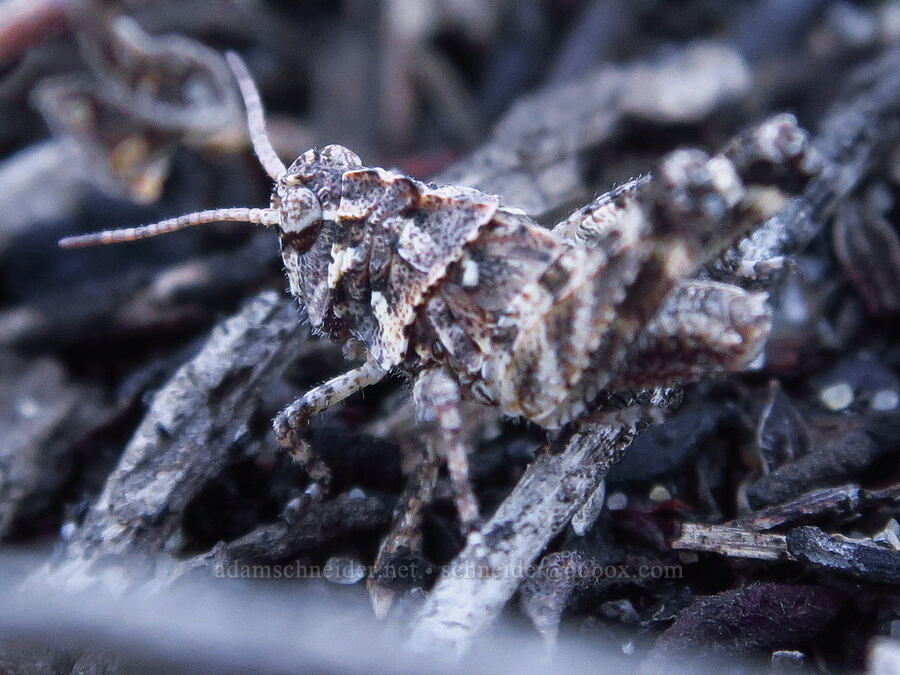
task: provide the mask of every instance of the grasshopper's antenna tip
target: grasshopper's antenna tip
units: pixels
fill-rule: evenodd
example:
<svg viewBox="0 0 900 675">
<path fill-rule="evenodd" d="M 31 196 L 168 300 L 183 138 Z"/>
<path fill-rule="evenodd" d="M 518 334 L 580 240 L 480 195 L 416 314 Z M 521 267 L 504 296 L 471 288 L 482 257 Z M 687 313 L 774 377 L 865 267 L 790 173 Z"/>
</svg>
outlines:
<svg viewBox="0 0 900 675">
<path fill-rule="evenodd" d="M 235 51 L 227 51 L 224 56 L 236 79 L 246 110 L 249 137 L 254 150 L 264 170 L 273 180 L 277 180 L 286 173 L 287 169 L 275 151 L 267 132 L 266 127 L 265 115 L 258 90 L 250 73 L 242 58 Z"/>
</svg>

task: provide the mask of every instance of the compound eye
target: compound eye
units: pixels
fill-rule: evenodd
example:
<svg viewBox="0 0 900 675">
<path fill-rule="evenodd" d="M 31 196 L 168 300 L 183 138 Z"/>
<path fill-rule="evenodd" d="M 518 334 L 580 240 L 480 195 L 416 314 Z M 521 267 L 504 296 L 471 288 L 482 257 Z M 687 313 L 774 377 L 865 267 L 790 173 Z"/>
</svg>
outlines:
<svg viewBox="0 0 900 675">
<path fill-rule="evenodd" d="M 282 218 L 281 230 L 286 234 L 297 234 L 302 232 L 322 220 L 322 211 L 320 203 L 314 193 L 303 187 L 290 187 L 282 196 L 281 210 Z"/>
</svg>

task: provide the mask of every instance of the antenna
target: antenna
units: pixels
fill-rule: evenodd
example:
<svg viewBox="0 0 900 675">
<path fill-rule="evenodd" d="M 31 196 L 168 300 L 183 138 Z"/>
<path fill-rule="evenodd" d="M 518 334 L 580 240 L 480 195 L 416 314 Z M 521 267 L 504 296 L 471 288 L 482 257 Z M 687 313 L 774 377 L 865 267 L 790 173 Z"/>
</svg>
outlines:
<svg viewBox="0 0 900 675">
<path fill-rule="evenodd" d="M 252 77 L 242 58 L 236 52 L 228 51 L 225 56 L 238 84 L 246 108 L 249 135 L 254 151 L 267 174 L 274 180 L 278 180 L 286 171 L 286 167 L 274 150 L 266 130 L 265 116 L 259 93 Z"/>
<path fill-rule="evenodd" d="M 76 248 L 140 240 L 202 224 L 217 222 L 242 222 L 267 226 L 274 226 L 280 223 L 279 211 L 269 208 L 227 208 L 196 212 L 144 226 L 105 231 L 63 238 L 58 242 L 61 248 Z M 267 133 L 264 113 L 258 90 L 243 60 L 234 52 L 226 52 L 226 59 L 237 81 L 246 109 L 249 135 L 255 152 L 267 174 L 275 181 L 286 172 L 286 168 L 275 152 Z"/>
<path fill-rule="evenodd" d="M 243 208 L 227 208 L 196 212 L 138 227 L 104 231 L 64 238 L 59 241 L 59 246 L 63 248 L 75 248 L 140 240 L 202 224 L 217 222 L 241 222 L 271 226 L 279 224 L 280 220 L 279 212 L 275 209 Z"/>
</svg>

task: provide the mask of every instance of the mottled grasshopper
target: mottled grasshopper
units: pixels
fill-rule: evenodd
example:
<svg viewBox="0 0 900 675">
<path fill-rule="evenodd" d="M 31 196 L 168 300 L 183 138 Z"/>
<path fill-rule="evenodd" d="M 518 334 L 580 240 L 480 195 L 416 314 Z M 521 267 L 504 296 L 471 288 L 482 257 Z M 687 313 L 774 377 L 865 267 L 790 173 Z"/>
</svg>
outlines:
<svg viewBox="0 0 900 675">
<path fill-rule="evenodd" d="M 269 207 L 203 211 L 141 227 L 62 239 L 63 247 L 130 241 L 205 223 L 236 220 L 276 228 L 289 285 L 316 331 L 364 356 L 365 363 L 309 391 L 277 415 L 274 426 L 280 444 L 292 450 L 316 481 L 327 484 L 329 472 L 300 436 L 309 418 L 396 370 L 411 378 L 419 417 L 436 421 L 460 517 L 466 529 L 476 526 L 479 511 L 469 481 L 466 447 L 461 436 L 460 402 L 467 398 L 552 429 L 579 418 L 609 392 L 673 384 L 745 366 L 760 354 L 771 320 L 764 294 L 714 282 L 687 279 L 783 204 L 786 198 L 779 186 L 795 185 L 812 171 L 807 137 L 791 116 L 779 115 L 736 139 L 723 153 L 711 157 L 697 150 L 678 150 L 664 158 L 652 176 L 634 180 L 593 201 L 550 231 L 494 196 L 469 188 L 428 184 L 394 171 L 365 167 L 355 153 L 337 144 L 308 150 L 286 168 L 268 140 L 259 94 L 240 57 L 228 55 L 246 105 L 250 139 L 262 166 L 275 183 Z"/>
</svg>

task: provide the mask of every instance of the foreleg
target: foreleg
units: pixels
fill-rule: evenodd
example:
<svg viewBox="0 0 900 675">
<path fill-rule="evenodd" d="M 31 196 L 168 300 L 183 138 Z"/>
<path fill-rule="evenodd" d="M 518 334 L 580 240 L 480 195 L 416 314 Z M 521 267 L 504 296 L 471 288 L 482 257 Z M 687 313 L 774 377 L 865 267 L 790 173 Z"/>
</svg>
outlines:
<svg viewBox="0 0 900 675">
<path fill-rule="evenodd" d="M 330 482 L 330 472 L 326 465 L 317 457 L 300 435 L 303 428 L 312 417 L 360 390 L 378 382 L 385 376 L 385 372 L 375 361 L 368 361 L 363 365 L 336 377 L 311 390 L 280 412 L 276 417 L 273 425 L 276 436 L 280 444 L 289 450 L 296 461 L 301 464 L 313 480 L 325 486 Z"/>
</svg>

